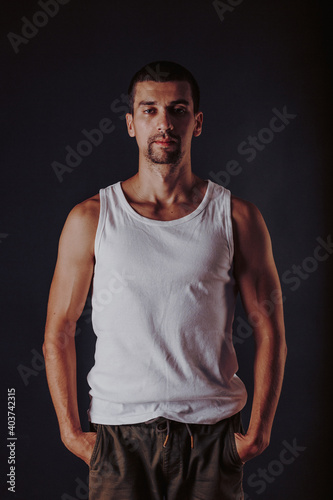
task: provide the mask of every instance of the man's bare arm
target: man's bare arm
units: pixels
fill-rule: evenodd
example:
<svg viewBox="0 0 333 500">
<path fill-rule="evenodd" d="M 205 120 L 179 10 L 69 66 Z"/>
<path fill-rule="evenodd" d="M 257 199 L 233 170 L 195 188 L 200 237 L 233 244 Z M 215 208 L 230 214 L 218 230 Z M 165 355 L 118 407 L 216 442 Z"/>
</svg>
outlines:
<svg viewBox="0 0 333 500">
<path fill-rule="evenodd" d="M 273 256 L 270 237 L 264 221 L 258 209 L 253 205 L 233 196 L 232 203 L 232 212 L 235 250 L 234 263 L 235 275 L 244 307 L 253 328 L 255 344 L 254 375 L 254 393 L 249 427 L 244 437 L 240 434 L 235 435 L 237 448 L 242 461 L 248 460 L 261 453 L 269 444 L 272 426 L 281 390 L 287 349 L 286 350 L 281 288 Z"/>
<path fill-rule="evenodd" d="M 60 427 L 61 439 L 68 449 L 89 464 L 95 440 L 95 433 L 82 433 L 78 410 L 76 378 L 76 362 L 75 339 L 76 323 L 82 312 L 90 286 L 93 273 L 94 261 L 94 243 L 99 213 L 99 201 L 96 197 L 82 203 L 74 208 L 69 215 L 63 229 L 59 243 L 58 258 L 50 291 L 43 351 L 45 359 L 48 384 Z"/>
</svg>

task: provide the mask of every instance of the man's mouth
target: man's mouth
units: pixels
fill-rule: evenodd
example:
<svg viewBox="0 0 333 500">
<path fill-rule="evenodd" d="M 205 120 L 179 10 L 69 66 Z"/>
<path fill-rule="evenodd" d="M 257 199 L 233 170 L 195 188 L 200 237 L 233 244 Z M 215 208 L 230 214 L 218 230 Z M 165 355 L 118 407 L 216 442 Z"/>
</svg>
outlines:
<svg viewBox="0 0 333 500">
<path fill-rule="evenodd" d="M 174 143 L 176 143 L 176 141 L 172 139 L 159 139 L 155 141 L 153 141 L 157 144 L 165 146 L 172 145 Z"/>
</svg>

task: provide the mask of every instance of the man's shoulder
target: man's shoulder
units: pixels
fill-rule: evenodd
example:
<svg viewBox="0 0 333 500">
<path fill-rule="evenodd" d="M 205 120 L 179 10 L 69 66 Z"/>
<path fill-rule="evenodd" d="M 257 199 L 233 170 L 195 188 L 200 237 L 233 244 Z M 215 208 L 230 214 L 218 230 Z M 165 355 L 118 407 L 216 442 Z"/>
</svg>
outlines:
<svg viewBox="0 0 333 500">
<path fill-rule="evenodd" d="M 96 213 L 98 214 L 100 206 L 100 196 L 101 195 L 97 194 L 81 202 L 74 206 L 70 213 L 71 214 L 76 217 L 90 217 L 96 215 Z"/>
<path fill-rule="evenodd" d="M 100 198 L 99 193 L 89 198 L 74 206 L 70 212 L 67 219 L 67 224 L 70 224 L 71 226 L 80 227 L 88 229 L 89 228 L 93 229 L 97 227 L 99 217 L 100 205 Z"/>
<path fill-rule="evenodd" d="M 233 195 L 231 195 L 231 209 L 232 217 L 234 221 L 240 223 L 259 222 L 262 218 L 261 212 L 259 210 L 253 203 Z"/>
<path fill-rule="evenodd" d="M 232 210 L 232 220 L 235 243 L 235 247 L 238 247 L 241 241 L 245 252 L 251 255 L 254 250 L 259 252 L 259 248 L 265 248 L 270 240 L 268 230 L 263 217 L 257 206 L 250 202 L 237 197 L 232 196 L 231 204 Z"/>
<path fill-rule="evenodd" d="M 93 257 L 94 251 L 94 242 L 98 224 L 99 216 L 99 195 L 96 195 L 76 205 L 70 212 L 66 220 L 60 239 L 60 246 L 63 252 L 85 258 L 88 255 Z"/>
</svg>

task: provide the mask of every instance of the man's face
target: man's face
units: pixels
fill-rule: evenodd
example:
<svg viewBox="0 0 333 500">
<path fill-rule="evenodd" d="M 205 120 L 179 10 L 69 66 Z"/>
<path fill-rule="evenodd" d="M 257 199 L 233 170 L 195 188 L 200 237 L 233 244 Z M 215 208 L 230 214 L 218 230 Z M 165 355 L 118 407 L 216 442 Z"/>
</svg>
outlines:
<svg viewBox="0 0 333 500">
<path fill-rule="evenodd" d="M 192 137 L 200 135 L 202 124 L 202 113 L 200 112 L 194 115 L 191 88 L 189 82 L 158 82 L 148 81 L 135 84 L 134 113 L 126 115 L 129 136 L 136 138 L 141 156 L 151 164 L 160 165 L 177 165 L 184 159 L 189 161 Z"/>
</svg>

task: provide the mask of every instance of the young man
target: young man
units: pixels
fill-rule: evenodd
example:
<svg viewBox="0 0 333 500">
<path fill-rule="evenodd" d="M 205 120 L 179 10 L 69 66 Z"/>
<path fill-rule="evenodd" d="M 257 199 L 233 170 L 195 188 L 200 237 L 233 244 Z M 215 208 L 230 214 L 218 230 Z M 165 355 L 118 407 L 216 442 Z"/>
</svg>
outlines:
<svg viewBox="0 0 333 500">
<path fill-rule="evenodd" d="M 272 425 L 281 389 L 286 354 L 281 291 L 268 232 L 262 217 L 254 205 L 232 196 L 229 191 L 215 183 L 198 178 L 191 170 L 191 140 L 201 134 L 203 115 L 199 110 L 199 89 L 191 73 L 178 64 L 160 61 L 145 66 L 133 77 L 129 90 L 131 108 L 126 117 L 129 136 L 136 138 L 139 150 L 139 167 L 136 176 L 108 187 L 74 208 L 67 219 L 60 240 L 58 258 L 50 292 L 44 348 L 48 381 L 64 445 L 90 466 L 90 500 L 227 500 L 243 498 L 242 477 L 244 463 L 262 452 L 269 444 Z M 95 364 L 88 376 L 91 399 L 89 414 L 95 432 L 83 432 L 79 421 L 76 387 L 75 327 L 84 305 L 92 281 L 93 327 L 97 336 Z M 243 433 L 240 414 L 247 397 L 245 387 L 236 374 L 238 367 L 232 340 L 232 325 L 237 291 L 253 327 L 255 341 L 254 392 L 249 428 Z M 263 305 L 274 302 L 274 309 L 269 314 Z"/>
</svg>

